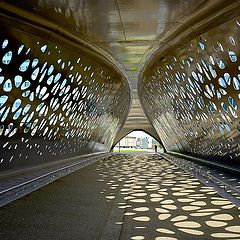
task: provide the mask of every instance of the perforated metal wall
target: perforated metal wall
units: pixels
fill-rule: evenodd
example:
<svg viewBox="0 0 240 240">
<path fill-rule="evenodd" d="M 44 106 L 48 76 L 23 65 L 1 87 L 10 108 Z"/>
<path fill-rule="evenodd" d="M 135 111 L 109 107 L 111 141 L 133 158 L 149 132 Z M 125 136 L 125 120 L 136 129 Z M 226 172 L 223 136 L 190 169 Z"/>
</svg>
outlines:
<svg viewBox="0 0 240 240">
<path fill-rule="evenodd" d="M 12 22 L 1 26 L 0 45 L 0 170 L 10 169 L 43 163 L 110 149 L 115 135 L 125 121 L 129 109 L 130 99 L 129 87 L 123 76 L 109 64 L 107 60 L 93 52 L 85 51 L 83 47 L 71 44 L 59 35 L 57 42 L 43 40 L 50 38 L 41 38 L 41 31 L 34 35 L 34 30 L 25 26 L 24 31 L 13 27 Z M 1 19 L 2 24 L 7 19 Z"/>
<path fill-rule="evenodd" d="M 158 58 L 153 64 L 146 68 L 139 86 L 140 97 L 145 111 L 158 133 L 167 150 L 175 151 L 189 154 L 218 159 L 232 159 L 236 161 L 240 159 L 240 121 L 239 117 L 240 99 L 240 46 L 239 42 L 240 36 L 240 18 L 238 17 L 215 27 L 199 36 L 194 39 L 184 39 L 173 47 L 164 55 Z"/>
</svg>

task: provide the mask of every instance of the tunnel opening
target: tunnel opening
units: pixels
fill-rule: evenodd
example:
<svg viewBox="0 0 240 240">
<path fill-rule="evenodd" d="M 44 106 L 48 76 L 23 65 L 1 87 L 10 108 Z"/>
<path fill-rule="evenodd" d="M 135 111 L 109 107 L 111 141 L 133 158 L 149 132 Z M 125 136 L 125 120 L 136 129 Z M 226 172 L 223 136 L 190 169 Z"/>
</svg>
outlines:
<svg viewBox="0 0 240 240">
<path fill-rule="evenodd" d="M 151 135 L 148 133 L 142 130 L 135 130 L 133 131 L 132 131 L 127 134 L 116 143 L 113 147 L 113 152 L 130 153 L 147 153 L 160 152 L 164 152 L 164 149 L 161 143 Z"/>
</svg>

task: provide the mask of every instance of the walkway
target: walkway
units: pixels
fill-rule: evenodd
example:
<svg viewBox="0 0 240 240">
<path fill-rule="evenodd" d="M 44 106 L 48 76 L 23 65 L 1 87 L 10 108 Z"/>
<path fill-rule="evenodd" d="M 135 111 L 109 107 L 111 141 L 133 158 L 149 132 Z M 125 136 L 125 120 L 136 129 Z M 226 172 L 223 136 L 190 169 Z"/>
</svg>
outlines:
<svg viewBox="0 0 240 240">
<path fill-rule="evenodd" d="M 140 240 L 144 239 L 148 240 L 203 239 L 240 239 L 240 211 L 232 203 L 216 194 L 212 189 L 203 185 L 190 174 L 184 172 L 172 164 L 156 155 L 114 155 L 58 180 L 47 186 L 0 209 L 0 240 L 48 240 L 60 239 L 69 240 Z"/>
</svg>

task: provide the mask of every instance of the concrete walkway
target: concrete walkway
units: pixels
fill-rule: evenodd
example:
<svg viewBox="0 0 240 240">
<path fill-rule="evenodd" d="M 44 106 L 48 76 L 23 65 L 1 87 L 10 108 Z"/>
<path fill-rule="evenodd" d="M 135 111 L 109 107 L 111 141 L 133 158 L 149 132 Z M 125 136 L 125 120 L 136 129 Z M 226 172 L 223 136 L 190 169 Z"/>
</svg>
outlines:
<svg viewBox="0 0 240 240">
<path fill-rule="evenodd" d="M 203 239 L 240 239 L 240 210 L 227 200 L 219 196 L 210 188 L 203 185 L 190 174 L 184 172 L 172 164 L 156 155 L 127 155 L 115 155 L 105 159 L 58 180 L 47 186 L 0 209 L 0 240 L 7 240 L 49 240 L 69 240 L 73 239 L 80 240 L 140 240 L 144 239 L 148 240 Z"/>
</svg>

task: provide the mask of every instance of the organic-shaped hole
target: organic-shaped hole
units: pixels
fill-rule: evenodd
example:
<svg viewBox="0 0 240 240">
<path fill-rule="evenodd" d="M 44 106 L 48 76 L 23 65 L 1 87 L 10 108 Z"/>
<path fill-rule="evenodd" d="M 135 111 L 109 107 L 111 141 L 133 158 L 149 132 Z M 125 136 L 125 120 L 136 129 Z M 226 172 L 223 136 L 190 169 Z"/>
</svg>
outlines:
<svg viewBox="0 0 240 240">
<path fill-rule="evenodd" d="M 239 90 L 240 88 L 240 84 L 239 79 L 238 79 L 235 77 L 233 77 L 233 86 L 235 90 Z"/>
<path fill-rule="evenodd" d="M 59 73 L 55 76 L 54 81 L 54 83 L 58 82 L 61 77 L 61 73 Z"/>
<path fill-rule="evenodd" d="M 20 85 L 21 85 L 22 81 L 23 78 L 19 75 L 16 75 L 14 79 L 15 85 L 17 89 Z"/>
<path fill-rule="evenodd" d="M 8 40 L 6 39 L 5 39 L 2 44 L 2 49 L 6 48 L 8 44 Z"/>
<path fill-rule="evenodd" d="M 220 88 L 219 90 L 222 95 L 226 95 L 227 93 L 224 89 Z"/>
<path fill-rule="evenodd" d="M 3 134 L 4 130 L 4 125 L 1 125 L 0 128 L 0 136 Z M 5 144 L 4 143 L 4 145 L 5 145 Z M 3 147 L 4 147 L 4 146 L 3 145 Z"/>
<path fill-rule="evenodd" d="M 211 87 L 210 89 L 209 85 L 206 85 L 205 88 L 207 92 L 210 96 L 210 97 L 207 95 L 205 95 L 209 98 L 214 97 L 213 96 L 213 93 Z"/>
<path fill-rule="evenodd" d="M 9 79 L 4 83 L 3 90 L 6 92 L 11 92 L 12 88 L 12 83 L 10 79 Z"/>
<path fill-rule="evenodd" d="M 32 124 L 31 129 L 33 129 L 37 124 L 39 120 L 40 119 L 35 119 Z"/>
<path fill-rule="evenodd" d="M 44 73 L 43 72 L 45 69 L 47 65 L 47 62 L 45 62 L 42 67 L 40 73 Z"/>
<path fill-rule="evenodd" d="M 44 78 L 47 71 L 47 70 L 46 68 L 39 79 L 39 83 L 42 82 L 42 81 Z"/>
<path fill-rule="evenodd" d="M 29 97 L 30 102 L 31 101 L 34 101 L 34 92 L 32 92 Z"/>
<path fill-rule="evenodd" d="M 21 45 L 18 49 L 18 55 L 21 53 L 24 47 L 24 45 Z"/>
<path fill-rule="evenodd" d="M 37 113 L 44 105 L 44 103 L 40 103 L 36 108 Z"/>
<path fill-rule="evenodd" d="M 229 85 L 231 84 L 231 77 L 229 73 L 224 73 L 224 78 L 226 83 Z"/>
<path fill-rule="evenodd" d="M 20 106 L 22 101 L 20 100 L 22 99 L 16 99 L 12 106 L 12 112 L 15 112 Z"/>
<path fill-rule="evenodd" d="M 14 128 L 10 133 L 8 137 L 10 138 L 11 137 L 16 134 L 18 129 L 16 128 Z"/>
<path fill-rule="evenodd" d="M 36 127 L 32 130 L 31 135 L 32 136 L 34 136 L 35 135 L 37 131 L 37 127 Z M 41 154 L 40 153 L 40 155 L 41 155 Z"/>
<path fill-rule="evenodd" d="M 54 69 L 54 67 L 55 66 L 51 65 L 50 66 L 47 73 L 49 77 L 50 74 L 51 75 Z"/>
<path fill-rule="evenodd" d="M 32 80 L 35 80 L 37 77 L 40 69 L 38 68 L 36 68 L 33 72 L 31 76 Z"/>
<path fill-rule="evenodd" d="M 26 81 L 22 83 L 21 88 L 21 90 L 25 90 L 26 89 L 31 85 L 30 81 L 26 80 Z"/>
<path fill-rule="evenodd" d="M 212 65 L 216 65 L 215 64 L 214 60 L 212 56 L 211 57 L 210 55 L 209 60 Z"/>
<path fill-rule="evenodd" d="M 47 45 L 43 45 L 40 49 L 43 54 L 46 50 L 47 48 Z"/>
<path fill-rule="evenodd" d="M 39 116 L 43 116 L 42 115 L 46 116 L 48 111 L 48 107 L 46 106 L 45 106 L 40 110 L 39 115 Z"/>
<path fill-rule="evenodd" d="M 19 69 L 21 72 L 25 72 L 28 68 L 30 63 L 30 60 L 29 59 L 25 60 L 20 66 Z"/>
<path fill-rule="evenodd" d="M 6 126 L 4 134 L 6 136 L 9 134 L 13 127 L 13 123 L 11 123 L 7 126 Z"/>
<path fill-rule="evenodd" d="M 25 115 L 27 114 L 31 107 L 31 106 L 32 105 L 28 104 L 24 107 L 23 112 L 22 114 Z"/>
<path fill-rule="evenodd" d="M 47 89 L 46 87 L 43 87 L 40 92 L 39 95 L 40 100 L 44 95 L 46 93 Z"/>
<path fill-rule="evenodd" d="M 7 102 L 8 98 L 8 96 L 7 95 L 3 95 L 1 96 L 0 97 L 0 108 Z"/>
<path fill-rule="evenodd" d="M 222 60 L 217 57 L 216 56 L 216 61 L 220 69 L 224 69 L 225 67 L 225 65 Z"/>
<path fill-rule="evenodd" d="M 66 85 L 67 81 L 65 78 L 60 86 L 60 90 L 61 89 Z"/>
<path fill-rule="evenodd" d="M 35 68 L 37 65 L 39 61 L 39 60 L 35 58 L 32 62 L 32 68 Z"/>
<path fill-rule="evenodd" d="M 34 115 L 34 110 L 29 116 L 26 121 L 26 122 L 30 122 Z"/>
<path fill-rule="evenodd" d="M 217 42 L 217 43 L 219 47 L 222 52 L 224 51 L 224 49 L 221 43 Z"/>
<path fill-rule="evenodd" d="M 209 69 L 213 78 L 216 78 L 217 76 L 217 74 L 214 68 L 210 65 L 209 64 Z"/>
<path fill-rule="evenodd" d="M 28 97 L 30 93 L 30 90 L 28 90 L 22 93 L 23 98 L 24 97 Z"/>
<path fill-rule="evenodd" d="M 5 65 L 9 64 L 12 58 L 12 51 L 7 52 L 3 57 L 2 60 L 3 64 L 7 64 Z"/>
<path fill-rule="evenodd" d="M 19 110 L 17 110 L 13 117 L 14 121 L 15 120 L 21 115 L 22 109 L 21 107 Z"/>
<path fill-rule="evenodd" d="M 227 87 L 225 80 L 223 78 L 219 78 L 218 81 L 219 85 L 225 88 Z"/>
<path fill-rule="evenodd" d="M 25 127 L 24 129 L 24 133 L 27 133 L 30 129 L 31 127 L 31 123 L 28 123 Z M 27 122 L 28 122 L 28 121 L 27 120 Z"/>
<path fill-rule="evenodd" d="M 1 118 L 1 122 L 4 122 L 8 115 L 10 111 L 10 106 L 5 112 L 3 111 L 5 113 L 2 113 Z M 5 108 L 2 109 L 5 110 Z"/>
<path fill-rule="evenodd" d="M 233 98 L 231 97 L 229 97 L 228 100 L 229 102 L 233 109 L 234 108 L 236 111 L 237 109 L 237 104 Z"/>
<path fill-rule="evenodd" d="M 50 85 L 52 84 L 54 76 L 52 74 L 47 80 L 47 84 Z"/>
<path fill-rule="evenodd" d="M 233 37 L 231 35 L 229 38 L 232 45 L 235 45 L 235 41 Z"/>
<path fill-rule="evenodd" d="M 232 62 L 236 62 L 237 60 L 237 56 L 235 52 L 231 50 L 228 51 L 228 52 L 230 59 Z"/>
<path fill-rule="evenodd" d="M 32 48 L 28 48 L 26 52 L 26 55 L 29 54 L 29 53 L 31 49 Z"/>
<path fill-rule="evenodd" d="M 5 79 L 4 76 L 0 76 L 0 83 L 1 85 L 4 80 Z"/>
</svg>

